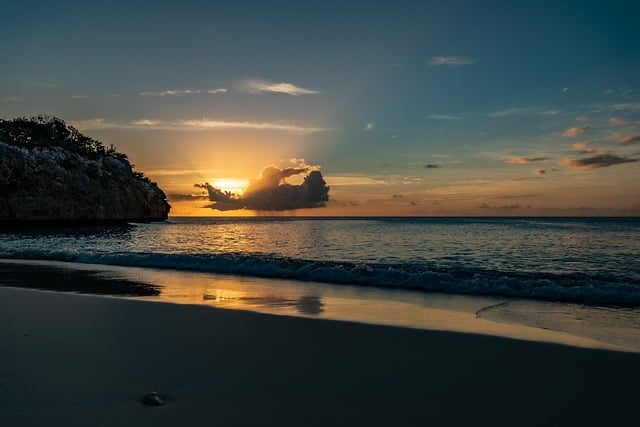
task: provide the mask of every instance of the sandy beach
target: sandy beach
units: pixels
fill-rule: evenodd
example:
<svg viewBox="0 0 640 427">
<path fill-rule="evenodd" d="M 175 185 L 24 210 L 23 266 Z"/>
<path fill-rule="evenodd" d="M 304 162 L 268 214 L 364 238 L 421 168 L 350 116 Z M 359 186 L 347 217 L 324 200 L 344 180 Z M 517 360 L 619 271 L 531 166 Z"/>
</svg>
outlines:
<svg viewBox="0 0 640 427">
<path fill-rule="evenodd" d="M 640 396 L 640 354 L 595 350 L 485 336 L 278 316 L 234 310 L 0 287 L 0 426 L 215 425 L 219 426 L 404 425 L 464 426 L 469 425 L 546 425 L 579 426 L 626 425 L 637 420 L 637 403 Z M 169 404 L 159 407 L 141 405 L 140 397 L 153 391 L 168 396 Z"/>
</svg>

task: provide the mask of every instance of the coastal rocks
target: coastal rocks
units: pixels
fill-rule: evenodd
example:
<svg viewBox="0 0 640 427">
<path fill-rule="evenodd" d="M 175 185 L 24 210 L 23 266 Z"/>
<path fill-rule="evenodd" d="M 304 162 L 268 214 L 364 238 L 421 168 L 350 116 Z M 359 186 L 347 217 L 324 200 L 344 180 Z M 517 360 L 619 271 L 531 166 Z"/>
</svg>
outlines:
<svg viewBox="0 0 640 427">
<path fill-rule="evenodd" d="M 164 406 L 170 403 L 174 399 L 168 395 L 163 395 L 158 393 L 154 391 L 148 394 L 141 396 L 140 401 L 143 405 L 156 407 L 160 406 Z"/>
<path fill-rule="evenodd" d="M 69 126 L 74 131 L 82 137 L 96 144 L 96 148 L 81 150 L 67 142 L 48 138 L 45 143 L 32 142 L 33 136 L 21 134 L 11 141 L 13 134 L 0 132 L 0 225 L 51 223 L 100 223 L 134 221 L 153 221 L 166 219 L 170 208 L 163 191 L 141 173 L 133 170 L 125 155 L 117 152 L 113 149 L 105 150 L 99 142 L 83 136 Z M 46 133 L 49 123 L 39 123 Z M 14 123 L 3 120 L 0 126 Z"/>
</svg>

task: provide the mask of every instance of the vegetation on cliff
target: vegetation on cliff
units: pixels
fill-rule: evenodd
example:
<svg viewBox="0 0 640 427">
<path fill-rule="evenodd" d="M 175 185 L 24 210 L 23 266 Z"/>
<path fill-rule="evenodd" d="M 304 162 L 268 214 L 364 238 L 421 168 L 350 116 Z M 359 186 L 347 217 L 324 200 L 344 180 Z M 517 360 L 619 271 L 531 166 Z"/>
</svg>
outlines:
<svg viewBox="0 0 640 427">
<path fill-rule="evenodd" d="M 38 116 L 33 118 L 0 119 L 0 223 L 79 222 L 149 221 L 166 219 L 170 208 L 161 189 L 140 172 L 134 170 L 126 155 L 117 151 L 113 145 L 106 147 L 99 141 L 84 135 L 57 117 Z"/>
</svg>

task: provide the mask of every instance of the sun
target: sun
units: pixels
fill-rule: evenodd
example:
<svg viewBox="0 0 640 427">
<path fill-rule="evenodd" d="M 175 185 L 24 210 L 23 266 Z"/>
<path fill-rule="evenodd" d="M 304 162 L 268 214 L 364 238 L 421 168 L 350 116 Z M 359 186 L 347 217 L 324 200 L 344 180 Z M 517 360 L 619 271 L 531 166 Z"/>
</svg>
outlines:
<svg viewBox="0 0 640 427">
<path fill-rule="evenodd" d="M 211 180 L 212 186 L 221 190 L 224 192 L 229 192 L 237 194 L 242 194 L 247 187 L 249 183 L 247 179 L 225 178 L 215 178 Z"/>
</svg>

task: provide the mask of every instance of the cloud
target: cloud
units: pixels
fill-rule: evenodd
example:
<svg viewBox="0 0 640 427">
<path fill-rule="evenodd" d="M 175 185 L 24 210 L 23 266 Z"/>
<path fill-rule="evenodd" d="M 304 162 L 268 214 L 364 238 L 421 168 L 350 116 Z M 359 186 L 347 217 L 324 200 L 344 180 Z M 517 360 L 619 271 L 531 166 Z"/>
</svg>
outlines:
<svg viewBox="0 0 640 427">
<path fill-rule="evenodd" d="M 30 85 L 28 86 L 46 89 L 50 89 L 57 88 L 58 85 L 56 83 L 50 82 L 32 82 L 28 84 Z"/>
<path fill-rule="evenodd" d="M 432 114 L 431 114 L 428 118 L 432 120 L 460 120 L 463 118 L 462 117 L 455 115 Z"/>
<path fill-rule="evenodd" d="M 567 129 L 563 132 L 563 136 L 570 137 L 574 137 L 582 133 L 591 128 L 591 126 L 586 125 L 588 126 L 575 127 L 571 127 Z"/>
<path fill-rule="evenodd" d="M 271 82 L 264 80 L 250 80 L 245 83 L 243 88 L 246 92 L 255 94 L 270 93 L 281 93 L 294 96 L 316 94 L 321 92 L 312 89 L 300 87 L 293 84 L 284 82 L 278 83 Z"/>
<path fill-rule="evenodd" d="M 533 112 L 535 108 L 527 107 L 515 107 L 493 112 L 487 114 L 487 116 L 494 118 L 498 118 L 510 116 L 520 114 L 525 114 Z"/>
<path fill-rule="evenodd" d="M 208 195 L 198 194 L 168 194 L 167 199 L 172 202 L 185 201 L 191 201 L 204 200 L 208 199 Z"/>
<path fill-rule="evenodd" d="M 72 95 L 71 98 L 74 99 L 88 99 L 89 97 L 85 95 Z"/>
<path fill-rule="evenodd" d="M 562 164 L 568 167 L 581 170 L 589 170 L 627 163 L 638 162 L 638 159 L 622 157 L 609 152 L 603 152 L 590 157 L 579 159 L 568 158 L 563 160 Z"/>
<path fill-rule="evenodd" d="M 82 120 L 70 122 L 74 127 L 82 131 L 97 130 L 102 130 L 124 128 L 129 127 L 126 125 L 121 125 L 117 123 L 113 122 L 109 122 L 103 118 L 95 118 L 93 119 Z"/>
<path fill-rule="evenodd" d="M 9 97 L 2 98 L 6 101 L 13 102 L 21 101 L 22 99 L 21 97 L 15 96 L 11 96 Z"/>
<path fill-rule="evenodd" d="M 264 168 L 260 176 L 251 180 L 245 192 L 241 195 L 223 191 L 214 187 L 208 183 L 194 185 L 195 187 L 207 190 L 209 199 L 213 203 L 210 208 L 223 211 L 245 209 L 263 211 L 280 211 L 307 208 L 319 208 L 325 206 L 325 202 L 329 200 L 329 188 L 324 180 L 320 171 L 315 167 L 310 166 L 300 167 L 293 167 L 281 169 L 275 166 L 269 166 Z M 287 183 L 286 179 L 292 176 L 305 174 L 303 184 L 295 185 Z"/>
<path fill-rule="evenodd" d="M 342 176 L 330 176 L 331 183 L 333 187 L 344 186 L 359 186 L 374 185 L 376 186 L 390 184 L 386 179 L 366 176 L 360 175 L 346 175 Z"/>
<path fill-rule="evenodd" d="M 536 169 L 534 172 L 536 175 L 541 176 L 545 174 L 546 174 L 547 171 L 544 169 Z"/>
<path fill-rule="evenodd" d="M 566 93 L 570 91 L 570 88 L 568 87 L 564 87 L 562 90 L 563 93 Z"/>
<path fill-rule="evenodd" d="M 627 103 L 619 103 L 613 104 L 606 106 L 611 110 L 616 111 L 625 110 L 632 111 L 636 111 L 640 110 L 640 102 L 629 102 Z"/>
<path fill-rule="evenodd" d="M 609 124 L 615 126 L 636 126 L 640 125 L 640 120 L 633 121 L 617 117 L 611 117 L 609 120 Z"/>
<path fill-rule="evenodd" d="M 530 209 L 531 207 L 530 205 L 526 205 L 526 206 L 518 204 L 504 205 L 499 206 L 488 204 L 490 203 L 481 203 L 478 207 L 482 209 L 499 210 L 511 210 L 526 209 Z"/>
<path fill-rule="evenodd" d="M 588 117 L 584 115 L 580 115 L 582 116 L 575 117 L 576 121 L 584 122 L 588 121 Z"/>
<path fill-rule="evenodd" d="M 597 149 L 593 148 L 593 143 L 589 141 L 584 141 L 580 142 L 575 142 L 572 146 L 573 151 L 583 154 L 591 154 L 596 153 Z"/>
<path fill-rule="evenodd" d="M 473 64 L 477 62 L 470 58 L 451 56 L 435 56 L 437 57 L 432 57 L 429 63 L 432 66 L 444 66 L 455 67 Z"/>
<path fill-rule="evenodd" d="M 374 128 L 374 124 L 370 122 L 368 124 L 367 122 L 362 130 L 365 131 L 369 131 L 373 129 Z"/>
<path fill-rule="evenodd" d="M 635 144 L 640 142 L 640 135 L 636 135 L 632 136 L 622 136 L 617 139 L 616 144 L 621 145 L 630 145 Z"/>
<path fill-rule="evenodd" d="M 440 168 L 441 166 L 437 164 L 427 164 L 426 163 L 425 168 L 430 169 Z"/>
<path fill-rule="evenodd" d="M 205 93 L 209 94 L 226 93 L 228 89 L 222 88 L 217 88 L 219 89 L 199 90 L 201 89 L 171 90 L 160 91 L 158 92 L 152 91 L 140 92 L 139 95 L 144 96 L 178 96 L 191 95 Z"/>
<path fill-rule="evenodd" d="M 543 162 L 551 159 L 547 157 L 515 157 L 507 161 L 508 163 L 521 164 L 526 164 L 536 162 Z"/>
<path fill-rule="evenodd" d="M 289 123 L 271 122 L 233 121 L 206 119 L 208 118 L 196 119 L 174 120 L 167 121 L 161 120 L 142 119 L 136 120 L 126 123 L 110 122 L 102 118 L 86 120 L 72 122 L 73 126 L 83 131 L 96 130 L 118 129 L 127 130 L 151 130 L 174 131 L 187 131 L 228 130 L 256 130 L 279 131 L 305 134 L 332 130 L 327 128 L 301 126 Z"/>
</svg>

